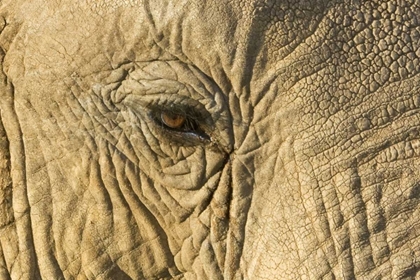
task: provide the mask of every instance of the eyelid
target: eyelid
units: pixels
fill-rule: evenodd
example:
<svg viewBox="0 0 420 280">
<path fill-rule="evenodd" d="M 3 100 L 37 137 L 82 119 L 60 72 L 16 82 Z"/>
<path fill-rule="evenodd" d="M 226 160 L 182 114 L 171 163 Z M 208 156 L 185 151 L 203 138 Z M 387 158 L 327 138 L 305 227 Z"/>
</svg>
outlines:
<svg viewBox="0 0 420 280">
<path fill-rule="evenodd" d="M 201 103 L 185 96 L 180 96 L 163 94 L 151 96 L 137 95 L 131 94 L 125 98 L 124 103 L 126 105 L 141 116 L 152 121 L 160 133 L 163 133 L 165 137 L 177 142 L 181 145 L 194 145 L 208 143 L 211 141 L 209 134 L 213 129 L 214 124 L 210 114 Z M 185 131 L 172 129 L 163 124 L 160 118 L 160 113 L 165 111 L 176 113 L 183 114 L 188 118 L 196 123 L 200 129 L 196 131 Z"/>
<path fill-rule="evenodd" d="M 192 65 L 186 64 L 177 60 L 163 61 L 153 61 L 135 62 L 128 70 L 126 77 L 111 95 L 112 102 L 131 126 L 140 126 L 138 130 L 149 131 L 157 134 L 154 136 L 169 139 L 170 134 L 177 134 L 172 131 L 162 136 L 166 129 L 158 125 L 149 117 L 152 109 L 165 109 L 170 108 L 184 111 L 189 108 L 193 108 L 194 113 L 189 115 L 199 123 L 205 133 L 211 137 L 212 147 L 216 147 L 220 150 L 229 153 L 233 150 L 234 142 L 233 136 L 232 117 L 228 106 L 229 99 L 214 80 Z M 183 139 L 180 145 L 186 146 Z M 191 145 L 197 145 L 196 141 Z"/>
<path fill-rule="evenodd" d="M 179 114 L 183 114 L 188 117 L 207 126 L 213 126 L 211 115 L 208 111 L 203 104 L 196 100 L 190 98 L 186 96 L 181 96 L 174 94 L 167 94 L 163 93 L 158 95 L 139 95 L 131 94 L 127 96 L 124 100 L 124 104 L 138 112 L 141 113 L 140 110 L 144 110 L 150 112 L 155 111 L 168 111 L 172 113 Z"/>
<path fill-rule="evenodd" d="M 194 106 L 194 107 L 186 105 L 187 104 L 171 104 L 168 106 L 163 105 L 159 104 L 150 104 L 146 107 L 149 111 L 162 112 L 170 112 L 168 113 L 183 115 L 189 118 L 199 122 L 204 121 L 208 118 L 210 114 L 203 108 L 196 108 L 199 106 Z"/>
</svg>

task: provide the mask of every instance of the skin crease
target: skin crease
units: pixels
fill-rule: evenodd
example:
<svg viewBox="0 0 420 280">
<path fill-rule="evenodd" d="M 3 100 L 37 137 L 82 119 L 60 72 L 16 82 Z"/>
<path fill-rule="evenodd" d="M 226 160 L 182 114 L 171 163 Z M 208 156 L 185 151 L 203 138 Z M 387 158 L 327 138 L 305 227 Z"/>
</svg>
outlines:
<svg viewBox="0 0 420 280">
<path fill-rule="evenodd" d="M 5 0 L 0 3 L 0 218 L 0 279 L 416 279 L 420 265 L 420 172 L 418 167 L 420 151 L 419 107 L 420 5 L 414 1 L 192 1 L 139 1 L 41 1 Z M 168 129 L 160 120 L 162 112 L 182 115 L 195 124 L 196 130 Z"/>
</svg>

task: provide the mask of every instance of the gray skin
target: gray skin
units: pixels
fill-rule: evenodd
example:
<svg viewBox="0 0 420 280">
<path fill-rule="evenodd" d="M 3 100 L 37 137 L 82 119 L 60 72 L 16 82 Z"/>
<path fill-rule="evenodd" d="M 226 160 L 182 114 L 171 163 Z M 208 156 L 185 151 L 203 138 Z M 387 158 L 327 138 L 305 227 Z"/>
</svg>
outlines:
<svg viewBox="0 0 420 280">
<path fill-rule="evenodd" d="M 418 1 L 304 1 L 88 0 L 30 0 L 2 0 L 0 9 L 0 279 L 391 279 L 413 279 L 420 276 L 420 116 L 420 5 Z M 171 129 L 162 122 L 161 116 L 170 113 L 185 117 L 189 125 Z"/>
</svg>

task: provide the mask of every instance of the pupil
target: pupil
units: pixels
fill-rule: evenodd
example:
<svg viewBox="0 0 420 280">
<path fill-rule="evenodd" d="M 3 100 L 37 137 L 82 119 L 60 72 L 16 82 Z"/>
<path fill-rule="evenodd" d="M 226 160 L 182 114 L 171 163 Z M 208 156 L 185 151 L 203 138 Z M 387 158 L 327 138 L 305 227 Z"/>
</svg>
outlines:
<svg viewBox="0 0 420 280">
<path fill-rule="evenodd" d="M 161 119 L 163 123 L 167 126 L 171 128 L 178 128 L 182 127 L 186 120 L 185 116 L 168 112 L 162 112 L 161 115 Z"/>
</svg>

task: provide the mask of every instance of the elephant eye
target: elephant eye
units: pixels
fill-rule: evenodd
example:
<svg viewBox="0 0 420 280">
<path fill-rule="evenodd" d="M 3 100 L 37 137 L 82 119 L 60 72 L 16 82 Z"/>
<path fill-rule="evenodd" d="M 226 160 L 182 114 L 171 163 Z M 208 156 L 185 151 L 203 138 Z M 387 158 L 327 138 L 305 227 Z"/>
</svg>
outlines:
<svg viewBox="0 0 420 280">
<path fill-rule="evenodd" d="M 163 124 L 172 129 L 180 129 L 186 123 L 187 119 L 185 115 L 181 114 L 172 113 L 172 112 L 163 111 L 162 113 L 161 111 L 161 120 Z"/>
<path fill-rule="evenodd" d="M 161 108 L 159 109 L 154 109 L 152 115 L 155 122 L 164 130 L 166 135 L 174 140 L 178 141 L 196 142 L 194 143 L 210 142 L 210 136 L 205 133 L 205 129 L 206 125 L 203 117 L 190 108 L 185 108 L 182 110 L 172 110 Z M 189 112 L 188 114 L 185 112 Z"/>
</svg>

